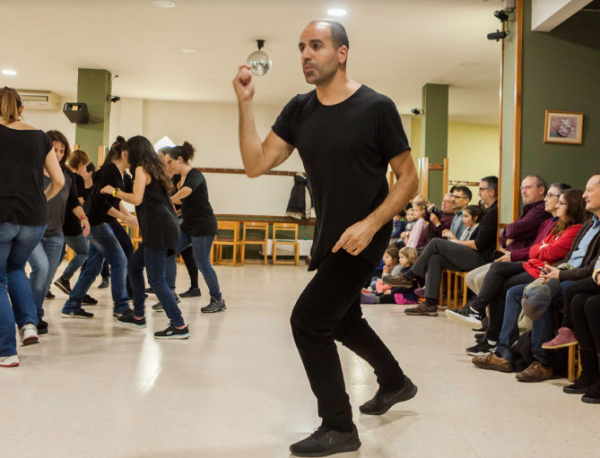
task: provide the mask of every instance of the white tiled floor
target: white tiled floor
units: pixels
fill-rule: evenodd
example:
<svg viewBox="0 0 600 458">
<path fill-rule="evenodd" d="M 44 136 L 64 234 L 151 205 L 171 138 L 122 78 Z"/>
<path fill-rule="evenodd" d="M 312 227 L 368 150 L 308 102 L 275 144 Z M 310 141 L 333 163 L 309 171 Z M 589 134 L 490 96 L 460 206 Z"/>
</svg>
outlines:
<svg viewBox="0 0 600 458">
<path fill-rule="evenodd" d="M 193 334 L 189 341 L 154 341 L 152 332 L 166 327 L 165 313 L 150 313 L 148 330 L 138 331 L 118 327 L 112 319 L 110 290 L 91 289 L 90 293 L 102 301 L 99 306 L 86 308 L 97 316 L 91 321 L 61 319 L 60 312 L 65 296 L 54 288 L 57 299 L 45 302 L 51 332 L 37 345 L 19 349 L 20 368 L 0 370 L 0 458 L 177 458 L 186 457 L 252 458 L 287 457 L 289 444 L 304 437 L 319 425 L 315 403 L 289 330 L 289 315 L 297 297 L 312 275 L 302 267 L 216 267 L 228 307 L 225 313 L 204 316 L 199 309 L 208 299 L 184 300 L 181 308 Z M 582 403 L 579 396 L 562 394 L 563 379 L 532 385 L 516 382 L 513 375 L 475 369 L 463 349 L 472 344 L 472 332 L 450 323 L 445 317 L 407 317 L 400 306 L 364 306 L 365 316 L 396 355 L 405 371 L 420 388 L 417 397 L 380 417 L 360 416 L 357 407 L 375 393 L 377 383 L 369 366 L 344 348 L 340 348 L 348 389 L 356 414 L 355 418 L 363 444 L 361 450 L 347 457 L 462 457 L 566 457 L 600 457 L 600 407 Z M 184 268 L 179 265 L 178 290 L 185 291 L 188 280 Z"/>
</svg>

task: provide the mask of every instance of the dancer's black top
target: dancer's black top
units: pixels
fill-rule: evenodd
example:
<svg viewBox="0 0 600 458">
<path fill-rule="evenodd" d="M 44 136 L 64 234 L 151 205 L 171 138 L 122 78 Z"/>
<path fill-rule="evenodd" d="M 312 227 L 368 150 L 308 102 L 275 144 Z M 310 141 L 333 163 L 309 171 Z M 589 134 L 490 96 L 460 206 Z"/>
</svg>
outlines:
<svg viewBox="0 0 600 458">
<path fill-rule="evenodd" d="M 47 207 L 48 211 L 48 220 L 45 232 L 43 237 L 54 237 L 62 234 L 66 236 L 77 235 L 70 232 L 68 234 L 64 232 L 67 218 L 70 214 L 75 220 L 75 224 L 79 229 L 78 234 L 82 232 L 80 227 L 79 220 L 71 211 L 80 205 L 78 198 L 75 184 L 73 180 L 73 173 L 67 169 L 63 169 L 63 173 L 65 180 L 65 184 L 58 194 L 48 201 Z M 51 183 L 51 178 L 44 175 L 44 183 L 47 188 Z"/>
<path fill-rule="evenodd" d="M 217 221 L 210 203 L 208 193 L 206 181 L 203 174 L 198 169 L 192 169 L 188 173 L 184 182 L 181 187 L 188 187 L 193 191 L 190 195 L 182 200 L 181 210 L 181 214 L 183 221 L 180 228 L 188 235 L 194 237 L 216 235 L 218 231 Z M 173 180 L 176 187 L 181 179 L 181 175 L 174 175 Z"/>
<path fill-rule="evenodd" d="M 78 206 L 81 206 L 78 197 L 82 197 L 79 193 L 81 187 L 85 188 L 83 180 L 78 174 L 74 173 L 70 170 L 65 168 L 63 172 L 65 176 L 65 188 L 69 187 L 69 198 L 68 198 L 64 216 L 64 223 L 62 229 L 65 237 L 76 236 L 82 233 L 81 223 L 78 217 L 71 211 Z M 81 181 L 82 187 L 77 179 L 78 177 Z"/>
<path fill-rule="evenodd" d="M 45 132 L 38 130 L 18 130 L 7 127 L 0 124 L 0 188 L 0 223 L 10 223 L 27 226 L 41 226 L 46 225 L 48 216 L 47 211 L 47 200 L 44 193 L 45 188 L 43 177 L 43 172 L 47 154 L 53 150 L 53 143 Z"/>
<path fill-rule="evenodd" d="M 105 223 L 109 224 L 117 219 L 107 214 L 111 207 L 119 210 L 120 199 L 116 198 L 109 194 L 103 194 L 100 192 L 106 185 L 110 185 L 115 188 L 124 189 L 124 185 L 123 178 L 119 169 L 113 162 L 110 165 L 104 166 L 93 175 L 93 184 L 89 196 L 84 203 L 84 210 L 89 219 L 90 226 L 96 226 Z"/>
<path fill-rule="evenodd" d="M 315 270 L 330 253 L 346 229 L 365 218 L 383 203 L 388 194 L 386 175 L 388 164 L 394 157 L 410 150 L 400 117 L 394 103 L 388 98 L 363 85 L 351 96 L 341 103 L 331 106 L 321 105 L 315 90 L 295 97 L 285 106 L 272 128 L 273 132 L 285 141 L 298 149 L 313 193 L 316 215 L 315 233 L 309 270 Z M 391 220 L 381 228 L 361 255 L 374 265 L 378 265 L 389 242 L 392 226 Z"/>
<path fill-rule="evenodd" d="M 169 197 L 168 197 L 157 179 L 152 178 L 151 182 L 146 186 L 142 203 L 136 207 L 136 215 L 137 215 L 142 237 L 142 244 L 144 247 L 159 248 L 163 248 L 168 250 L 168 255 L 174 254 L 177 244 L 179 236 L 179 225 L 173 205 Z"/>
</svg>

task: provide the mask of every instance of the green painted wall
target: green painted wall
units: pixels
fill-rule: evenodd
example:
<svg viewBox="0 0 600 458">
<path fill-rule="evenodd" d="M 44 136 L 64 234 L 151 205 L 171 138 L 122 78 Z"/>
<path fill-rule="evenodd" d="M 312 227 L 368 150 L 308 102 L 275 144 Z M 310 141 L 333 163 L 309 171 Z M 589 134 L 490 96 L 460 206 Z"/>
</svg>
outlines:
<svg viewBox="0 0 600 458">
<path fill-rule="evenodd" d="M 438 163 L 442 163 L 447 156 L 448 146 L 448 122 L 449 86 L 444 84 L 426 84 L 423 88 L 422 95 L 423 107 L 421 119 L 421 153 L 423 157 L 428 157 L 430 164 Z M 429 198 L 431 202 L 441 205 L 441 201 L 443 196 L 443 171 L 430 171 L 429 178 Z"/>
<path fill-rule="evenodd" d="M 598 81 L 600 74 L 600 14 L 581 11 L 549 33 L 531 32 L 531 0 L 525 0 L 524 19 L 523 64 L 521 177 L 534 173 L 542 175 L 549 182 L 562 181 L 582 189 L 591 175 L 600 173 L 600 85 Z M 545 110 L 584 112 L 583 145 L 544 144 Z"/>
<path fill-rule="evenodd" d="M 76 127 L 76 142 L 82 150 L 88 154 L 93 162 L 97 165 L 98 155 L 98 146 L 104 145 L 106 151 L 109 144 L 110 102 L 107 97 L 111 94 L 111 73 L 106 70 L 88 69 L 78 69 L 78 88 L 77 101 L 80 103 L 86 103 L 90 116 L 90 120 L 88 124 L 78 124 Z"/>
</svg>

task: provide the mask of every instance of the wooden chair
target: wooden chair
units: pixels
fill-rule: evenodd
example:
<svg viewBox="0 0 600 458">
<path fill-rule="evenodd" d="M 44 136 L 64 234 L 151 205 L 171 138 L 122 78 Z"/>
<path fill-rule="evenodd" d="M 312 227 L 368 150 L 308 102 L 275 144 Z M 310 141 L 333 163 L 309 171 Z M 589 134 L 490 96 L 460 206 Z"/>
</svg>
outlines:
<svg viewBox="0 0 600 458">
<path fill-rule="evenodd" d="M 137 227 L 135 228 L 134 229 L 134 234 L 132 238 L 131 239 L 134 247 L 134 251 L 136 251 L 137 250 L 139 245 L 142 241 L 142 238 L 140 234 L 140 229 L 141 228 Z"/>
<path fill-rule="evenodd" d="M 239 237 L 239 229 L 240 223 L 233 221 L 218 221 L 218 227 L 219 233 L 215 238 L 211 255 L 211 259 L 214 264 L 220 264 L 236 266 L 242 265 L 242 254 L 243 242 Z M 223 246 L 229 246 L 233 247 L 233 255 L 231 259 L 223 259 Z M 232 237 L 224 237 L 220 235 L 220 231 L 234 232 Z"/>
<path fill-rule="evenodd" d="M 446 270 L 442 272 L 442 281 L 440 285 L 439 300 L 439 306 L 454 310 L 464 307 L 467 302 L 467 289 L 466 280 L 467 272 L 460 272 Z M 447 288 L 445 301 L 443 297 L 444 274 L 446 274 L 447 282 L 446 281 Z M 462 290 L 462 305 L 459 304 L 459 294 Z M 459 277 L 463 280 L 459 284 Z"/>
<path fill-rule="evenodd" d="M 299 265 L 299 255 L 298 230 L 298 224 L 292 223 L 275 223 L 273 226 L 273 253 L 272 257 L 273 261 L 273 265 L 281 264 L 288 265 Z M 294 261 L 277 261 L 277 247 L 281 245 L 286 246 L 294 246 Z M 277 239 L 277 231 L 282 232 L 294 232 L 294 239 Z"/>
<path fill-rule="evenodd" d="M 243 245 L 241 255 L 241 261 L 243 265 L 245 262 L 252 263 L 263 263 L 266 265 L 268 262 L 267 256 L 268 246 L 268 239 L 269 223 L 263 222 L 243 222 Z M 246 254 L 246 245 L 258 245 L 262 246 L 264 256 L 264 260 L 246 260 L 245 256 Z M 264 233 L 264 237 L 255 238 L 257 237 L 249 238 L 247 235 L 247 230 Z"/>
<path fill-rule="evenodd" d="M 568 381 L 573 382 L 581 375 L 582 369 L 580 351 L 579 344 L 575 342 L 568 347 Z"/>
</svg>

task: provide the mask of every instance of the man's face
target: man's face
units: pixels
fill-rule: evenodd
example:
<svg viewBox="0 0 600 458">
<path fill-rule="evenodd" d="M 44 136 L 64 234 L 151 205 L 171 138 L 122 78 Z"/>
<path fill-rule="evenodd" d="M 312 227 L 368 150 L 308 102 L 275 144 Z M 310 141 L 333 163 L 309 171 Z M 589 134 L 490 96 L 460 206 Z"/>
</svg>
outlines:
<svg viewBox="0 0 600 458">
<path fill-rule="evenodd" d="M 447 195 L 443 198 L 442 203 L 442 212 L 445 213 L 452 213 L 453 211 L 453 203 L 454 203 L 452 195 Z"/>
<path fill-rule="evenodd" d="M 543 200 L 544 196 L 544 188 L 540 186 L 539 188 L 534 177 L 526 177 L 523 181 L 521 187 L 522 200 L 524 205 L 527 205 Z"/>
<path fill-rule="evenodd" d="M 489 205 L 493 203 L 494 199 L 493 191 L 494 190 L 490 189 L 489 184 L 485 181 L 481 181 L 479 187 L 478 195 L 485 205 Z"/>
<path fill-rule="evenodd" d="M 310 84 L 318 85 L 329 81 L 333 78 L 347 55 L 347 48 L 343 46 L 336 50 L 331 40 L 331 35 L 329 25 L 323 22 L 317 22 L 308 26 L 303 32 L 300 38 L 299 49 L 301 53 L 301 62 L 306 82 Z"/>
<path fill-rule="evenodd" d="M 595 214 L 600 214 L 600 175 L 596 175 L 589 180 L 586 186 L 586 190 L 583 196 L 586 202 L 586 209 L 591 212 Z"/>
<path fill-rule="evenodd" d="M 469 199 L 465 196 L 463 192 L 459 191 L 454 191 L 453 194 L 453 211 L 457 212 L 461 210 L 468 205 L 469 201 Z"/>
</svg>

